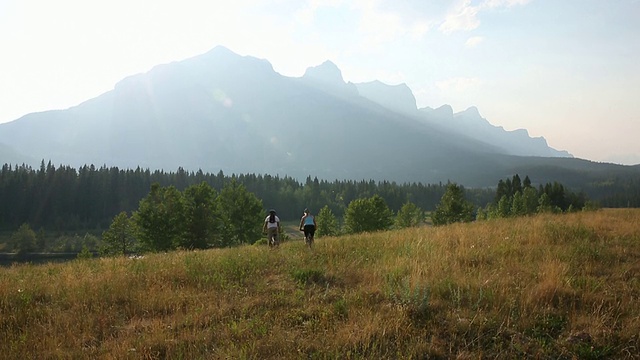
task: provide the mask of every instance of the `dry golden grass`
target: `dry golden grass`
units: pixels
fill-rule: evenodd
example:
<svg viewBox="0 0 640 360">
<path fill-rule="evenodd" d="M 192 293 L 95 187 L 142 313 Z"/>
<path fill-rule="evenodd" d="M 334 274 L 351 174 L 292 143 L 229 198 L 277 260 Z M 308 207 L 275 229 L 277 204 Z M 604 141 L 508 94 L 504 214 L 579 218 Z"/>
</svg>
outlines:
<svg viewBox="0 0 640 360">
<path fill-rule="evenodd" d="M 521 218 L 319 239 L 311 253 L 301 241 L 290 241 L 273 250 L 263 246 L 248 246 L 231 249 L 148 255 L 141 259 L 96 259 L 35 266 L 21 265 L 0 269 L 0 357 L 23 359 L 393 359 L 559 358 L 563 359 L 640 358 L 640 330 L 640 210 L 605 210 L 594 212 Z"/>
</svg>

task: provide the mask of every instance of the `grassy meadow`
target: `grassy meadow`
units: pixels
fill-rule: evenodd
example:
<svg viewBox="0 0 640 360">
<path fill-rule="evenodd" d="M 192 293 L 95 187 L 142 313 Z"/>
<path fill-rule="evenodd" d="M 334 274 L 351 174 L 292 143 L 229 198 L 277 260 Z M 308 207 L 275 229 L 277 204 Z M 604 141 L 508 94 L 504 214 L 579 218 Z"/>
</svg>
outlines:
<svg viewBox="0 0 640 360">
<path fill-rule="evenodd" d="M 309 251 L 298 237 L 273 250 L 264 245 L 215 250 L 147 255 L 139 259 L 117 258 L 78 260 L 62 264 L 14 265 L 0 270 L 0 358 L 25 359 L 469 359 L 490 358 L 573 359 L 640 358 L 640 209 L 607 209 L 601 211 L 507 219 L 316 239 L 315 250 Z"/>
</svg>

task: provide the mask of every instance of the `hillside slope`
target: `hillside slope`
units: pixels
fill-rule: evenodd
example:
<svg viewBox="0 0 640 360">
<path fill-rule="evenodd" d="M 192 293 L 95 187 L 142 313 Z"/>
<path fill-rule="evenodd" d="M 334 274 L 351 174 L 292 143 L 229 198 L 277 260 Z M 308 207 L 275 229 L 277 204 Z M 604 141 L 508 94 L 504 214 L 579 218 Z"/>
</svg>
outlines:
<svg viewBox="0 0 640 360">
<path fill-rule="evenodd" d="M 380 359 L 419 358 L 632 358 L 640 347 L 637 296 L 640 291 L 640 240 L 639 211 L 627 209 L 540 216 L 388 232 L 316 239 L 315 251 L 310 252 L 298 238 L 272 250 L 264 246 L 246 246 L 220 250 L 147 255 L 142 258 L 80 260 L 65 264 L 12 266 L 0 272 L 0 352 L 13 358 L 230 358 L 292 359 L 303 358 Z"/>
</svg>

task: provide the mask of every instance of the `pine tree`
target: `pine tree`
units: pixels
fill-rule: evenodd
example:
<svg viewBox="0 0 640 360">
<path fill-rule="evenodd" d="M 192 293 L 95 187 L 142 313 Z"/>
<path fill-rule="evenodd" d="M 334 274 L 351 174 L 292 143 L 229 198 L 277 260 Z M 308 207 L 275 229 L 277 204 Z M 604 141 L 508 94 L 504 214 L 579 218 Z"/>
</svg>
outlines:
<svg viewBox="0 0 640 360">
<path fill-rule="evenodd" d="M 526 215 L 526 210 L 524 200 L 522 194 L 522 192 L 517 192 L 513 195 L 512 200 L 512 202 L 510 210 L 510 214 L 513 216 L 522 216 Z"/>
<path fill-rule="evenodd" d="M 224 186 L 216 200 L 217 207 L 217 211 L 222 222 L 220 246 L 229 246 L 243 244 L 251 244 L 260 239 L 264 217 L 262 201 L 244 187 L 234 179 Z"/>
<path fill-rule="evenodd" d="M 221 225 L 219 219 L 216 209 L 216 191 L 209 185 L 205 182 L 195 185 L 191 185 L 184 190 L 185 210 L 185 233 L 180 244 L 183 248 L 190 249 L 205 249 L 215 244 L 219 239 L 219 229 Z"/>
<path fill-rule="evenodd" d="M 152 184 L 150 193 L 141 201 L 138 210 L 134 213 L 133 218 L 137 226 L 139 240 L 146 250 L 155 251 L 166 251 L 176 249 L 181 242 L 184 231 L 185 220 L 184 217 L 184 200 L 182 195 L 174 186 L 162 187 L 157 183 Z"/>
<path fill-rule="evenodd" d="M 108 230 L 104 231 L 102 235 L 103 247 L 100 252 L 105 255 L 124 255 L 133 252 L 135 244 L 134 225 L 126 212 L 122 212 L 115 216 Z"/>
<path fill-rule="evenodd" d="M 538 194 L 536 189 L 530 186 L 524 188 L 523 193 L 523 199 L 525 214 L 529 215 L 531 214 L 535 214 L 537 209 L 538 203 Z"/>
<path fill-rule="evenodd" d="M 15 251 L 19 254 L 23 255 L 34 251 L 36 247 L 37 236 L 28 223 L 24 223 L 19 227 L 17 231 L 12 234 L 11 238 L 11 242 Z"/>
<path fill-rule="evenodd" d="M 325 205 L 319 212 L 316 218 L 316 222 L 318 227 L 316 231 L 317 236 L 334 236 L 338 234 L 339 230 L 338 226 L 338 222 L 335 216 L 328 206 Z"/>
<path fill-rule="evenodd" d="M 473 220 L 474 216 L 474 205 L 464 198 L 464 192 L 462 187 L 454 183 L 449 184 L 436 209 L 431 216 L 434 225 L 445 225 L 457 222 L 469 222 Z"/>
</svg>

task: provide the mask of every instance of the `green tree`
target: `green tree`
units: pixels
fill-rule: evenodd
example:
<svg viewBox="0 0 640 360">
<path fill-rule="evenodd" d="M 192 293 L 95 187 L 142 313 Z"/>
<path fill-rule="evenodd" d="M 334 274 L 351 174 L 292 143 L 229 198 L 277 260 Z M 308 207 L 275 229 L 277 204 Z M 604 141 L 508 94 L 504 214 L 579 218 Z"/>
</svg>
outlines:
<svg viewBox="0 0 640 360">
<path fill-rule="evenodd" d="M 181 242 L 184 231 L 185 220 L 184 219 L 184 202 L 182 194 L 173 186 L 166 187 L 162 187 L 157 183 L 152 184 L 150 193 L 145 198 L 141 200 L 138 210 L 133 214 L 133 219 L 136 224 L 137 236 L 141 244 L 145 250 L 154 251 L 166 251 L 176 249 Z"/>
<path fill-rule="evenodd" d="M 316 220 L 318 227 L 315 233 L 319 236 L 334 236 L 338 234 L 338 224 L 337 219 L 333 213 L 326 204 L 319 212 L 316 218 Z"/>
<path fill-rule="evenodd" d="M 88 245 L 84 244 L 83 243 L 81 251 L 77 254 L 77 259 L 84 260 L 90 259 L 93 257 L 93 253 L 90 250 Z"/>
<path fill-rule="evenodd" d="M 510 210 L 511 215 L 514 216 L 522 216 L 526 215 L 526 210 L 523 195 L 522 197 L 522 192 L 519 191 L 514 194 L 512 198 L 512 202 Z"/>
<path fill-rule="evenodd" d="M 185 233 L 182 239 L 181 246 L 188 249 L 205 249 L 215 244 L 219 231 L 219 217 L 216 211 L 216 192 L 207 182 L 203 182 L 197 185 L 192 185 L 186 188 L 184 192 L 185 206 Z"/>
<path fill-rule="evenodd" d="M 586 201 L 584 207 L 583 205 L 582 211 L 596 211 L 601 209 L 601 205 L 597 202 L 593 201 Z"/>
<path fill-rule="evenodd" d="M 424 220 L 424 212 L 418 206 L 411 202 L 406 202 L 401 208 L 398 212 L 395 222 L 395 226 L 398 228 L 414 227 L 420 225 Z"/>
<path fill-rule="evenodd" d="M 483 213 L 480 214 L 480 218 L 481 220 L 483 216 L 486 219 L 495 219 L 500 217 L 498 213 L 498 209 L 496 204 L 492 203 L 488 203 L 485 208 L 483 212 Z"/>
<path fill-rule="evenodd" d="M 538 194 L 536 189 L 530 186 L 526 186 L 523 191 L 523 201 L 526 215 L 535 214 L 537 209 L 538 203 Z M 529 179 L 527 177 L 525 180 Z"/>
<path fill-rule="evenodd" d="M 523 186 L 520 178 L 518 174 L 515 174 L 512 179 L 511 183 L 512 187 L 512 196 L 519 192 L 522 192 L 523 188 Z"/>
<path fill-rule="evenodd" d="M 549 196 L 545 193 L 542 193 L 539 198 L 538 201 L 537 213 L 545 213 L 552 212 L 554 211 L 554 207 Z"/>
<path fill-rule="evenodd" d="M 369 232 L 389 229 L 393 224 L 393 214 L 382 197 L 375 195 L 369 198 L 364 198 L 356 199 L 350 202 L 345 212 L 344 220 L 345 230 L 349 233 Z"/>
<path fill-rule="evenodd" d="M 108 230 L 104 231 L 102 234 L 102 238 L 103 246 L 100 252 L 105 255 L 125 255 L 133 251 L 135 246 L 135 237 L 134 224 L 128 216 L 126 212 L 122 212 L 115 216 Z"/>
<path fill-rule="evenodd" d="M 35 231 L 33 231 L 28 223 L 23 223 L 18 229 L 17 231 L 12 234 L 11 238 L 11 242 L 15 251 L 19 254 L 24 254 L 35 251 L 36 248 L 37 238 Z"/>
<path fill-rule="evenodd" d="M 497 211 L 497 217 L 504 218 L 508 217 L 511 213 L 511 207 L 512 201 L 510 201 L 510 199 L 507 195 L 503 195 L 500 199 L 498 203 L 496 211 Z"/>
<path fill-rule="evenodd" d="M 500 179 L 497 185 L 495 197 L 495 203 L 498 203 L 503 196 L 505 196 L 509 197 L 510 195 L 509 191 L 510 191 L 507 184 L 504 180 Z"/>
<path fill-rule="evenodd" d="M 476 220 L 480 221 L 489 219 L 489 208 L 490 204 L 488 204 L 486 208 L 478 207 L 478 209 L 476 211 Z"/>
<path fill-rule="evenodd" d="M 246 189 L 245 186 L 232 179 L 233 180 L 225 185 L 217 198 L 217 211 L 223 224 L 221 230 L 221 246 L 229 246 L 243 244 L 251 244 L 260 239 L 264 217 L 262 201 Z"/>
<path fill-rule="evenodd" d="M 465 199 L 463 188 L 455 183 L 450 183 L 435 210 L 431 215 L 434 226 L 445 225 L 457 222 L 469 222 L 473 220 L 474 216 L 474 205 Z"/>
</svg>

